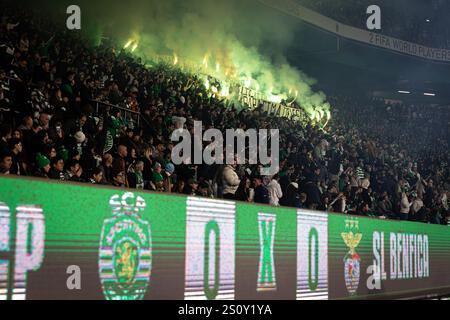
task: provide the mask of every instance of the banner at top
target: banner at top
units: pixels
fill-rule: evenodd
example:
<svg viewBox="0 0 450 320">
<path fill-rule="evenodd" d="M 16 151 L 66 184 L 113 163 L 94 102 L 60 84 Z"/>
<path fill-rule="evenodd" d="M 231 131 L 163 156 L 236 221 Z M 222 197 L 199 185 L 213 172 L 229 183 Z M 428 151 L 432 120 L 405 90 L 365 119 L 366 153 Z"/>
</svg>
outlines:
<svg viewBox="0 0 450 320">
<path fill-rule="evenodd" d="M 436 61 L 446 62 L 450 62 L 450 50 L 437 48 L 432 48 L 418 44 L 383 35 L 343 24 L 304 7 L 292 0 L 258 0 L 263 3 L 285 13 L 301 19 L 308 23 L 335 34 L 342 37 L 382 48 L 391 50 L 400 53 Z"/>
</svg>

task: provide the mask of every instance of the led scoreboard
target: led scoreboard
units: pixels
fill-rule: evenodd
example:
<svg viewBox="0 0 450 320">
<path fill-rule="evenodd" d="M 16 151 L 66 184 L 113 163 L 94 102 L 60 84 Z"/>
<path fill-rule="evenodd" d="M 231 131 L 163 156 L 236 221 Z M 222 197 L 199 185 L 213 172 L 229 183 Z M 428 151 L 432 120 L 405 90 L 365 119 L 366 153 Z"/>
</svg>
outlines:
<svg viewBox="0 0 450 320">
<path fill-rule="evenodd" d="M 450 229 L 445 226 L 389 221 L 295 209 L 270 207 L 237 202 L 141 192 L 74 184 L 62 184 L 39 180 L 1 177 L 0 182 L 0 300 L 47 299 L 88 299 L 133 300 L 143 299 L 206 300 L 233 299 L 237 300 L 274 299 L 297 300 L 310 299 L 368 299 L 412 297 L 450 293 Z M 69 285 L 74 278 L 70 270 L 77 270 L 78 286 Z"/>
</svg>

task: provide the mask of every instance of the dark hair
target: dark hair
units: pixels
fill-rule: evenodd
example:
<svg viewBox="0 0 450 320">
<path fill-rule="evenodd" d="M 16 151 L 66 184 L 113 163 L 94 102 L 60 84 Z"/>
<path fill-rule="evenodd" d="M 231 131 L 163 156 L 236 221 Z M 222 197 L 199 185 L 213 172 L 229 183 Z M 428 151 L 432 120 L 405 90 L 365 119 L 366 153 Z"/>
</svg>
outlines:
<svg viewBox="0 0 450 320">
<path fill-rule="evenodd" d="M 1 137 L 5 137 L 10 134 L 12 133 L 12 126 L 8 124 L 4 123 L 6 124 L 2 124 L 0 128 L 0 133 Z"/>
<path fill-rule="evenodd" d="M 20 139 L 16 138 L 12 138 L 8 141 L 8 145 L 11 152 L 15 147 L 15 145 L 16 145 L 22 142 Z"/>
<path fill-rule="evenodd" d="M 203 189 L 204 188 L 209 188 L 209 184 L 205 181 L 204 181 L 200 184 L 199 188 Z"/>
<path fill-rule="evenodd" d="M 112 176 L 113 178 L 117 177 L 120 173 L 124 173 L 124 171 L 119 169 L 114 169 L 112 172 Z"/>
<path fill-rule="evenodd" d="M 76 160 L 72 159 L 71 160 L 70 159 L 66 165 L 67 169 L 68 167 L 69 169 L 74 167 L 75 165 L 80 164 L 80 162 Z"/>
<path fill-rule="evenodd" d="M 99 167 L 97 167 L 93 169 L 91 175 L 92 176 L 97 175 L 103 172 L 101 168 Z"/>
<path fill-rule="evenodd" d="M 12 153 L 10 152 L 2 152 L 0 155 L 0 161 L 3 162 L 5 158 L 10 157 L 12 157 Z"/>
<path fill-rule="evenodd" d="M 59 162 L 61 160 L 65 161 L 64 160 L 60 155 L 57 155 L 57 156 L 51 159 L 51 165 L 53 166 Z"/>
<path fill-rule="evenodd" d="M 83 115 L 87 116 L 85 115 L 92 115 L 94 113 L 94 109 L 91 104 L 87 104 L 83 106 L 82 111 L 83 112 L 81 116 L 80 115 L 80 119 Z"/>
</svg>

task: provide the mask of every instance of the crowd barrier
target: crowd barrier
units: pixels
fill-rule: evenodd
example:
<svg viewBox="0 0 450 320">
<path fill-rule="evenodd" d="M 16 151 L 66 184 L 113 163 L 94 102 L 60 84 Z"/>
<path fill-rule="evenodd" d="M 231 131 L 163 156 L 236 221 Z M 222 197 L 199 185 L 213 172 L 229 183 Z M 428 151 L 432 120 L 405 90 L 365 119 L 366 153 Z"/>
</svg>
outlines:
<svg viewBox="0 0 450 320">
<path fill-rule="evenodd" d="M 149 300 L 172 299 L 176 300 L 229 299 L 243 300 L 364 299 L 407 298 L 450 294 L 450 228 L 442 226 L 392 221 L 227 201 L 170 195 L 77 184 L 53 182 L 36 179 L 0 177 L 0 300 L 95 299 Z"/>
<path fill-rule="evenodd" d="M 139 126 L 140 128 L 141 120 L 141 116 L 140 112 L 133 111 L 124 107 L 122 107 L 118 105 L 113 105 L 108 103 L 95 100 L 90 101 L 95 105 L 96 115 L 99 116 L 105 111 L 105 108 L 111 109 L 116 111 L 120 110 L 122 114 L 124 119 L 127 121 L 132 121 L 136 123 L 138 128 Z"/>
</svg>

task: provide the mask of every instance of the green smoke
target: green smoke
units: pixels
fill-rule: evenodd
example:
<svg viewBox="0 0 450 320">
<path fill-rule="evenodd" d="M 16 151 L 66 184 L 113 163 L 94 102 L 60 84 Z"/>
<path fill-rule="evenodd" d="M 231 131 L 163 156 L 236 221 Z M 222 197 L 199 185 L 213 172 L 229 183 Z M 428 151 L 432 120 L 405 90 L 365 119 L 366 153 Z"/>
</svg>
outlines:
<svg viewBox="0 0 450 320">
<path fill-rule="evenodd" d="M 82 11 L 82 26 L 90 31 L 95 30 L 96 37 L 112 37 L 124 46 L 131 40 L 133 44 L 128 47 L 137 46 L 134 54 L 151 59 L 158 57 L 169 57 L 172 61 L 193 66 L 203 73 L 214 74 L 219 78 L 225 79 L 228 75 L 233 75 L 235 79 L 269 95 L 275 95 L 289 101 L 293 96 L 311 114 L 315 108 L 330 110 L 323 92 L 313 92 L 312 85 L 316 82 L 288 63 L 285 55 L 294 39 L 294 33 L 298 28 L 297 22 L 255 0 L 168 0 L 114 1 L 106 0 L 92 1 L 82 0 L 77 3 L 63 0 L 49 5 L 63 14 L 68 4 L 78 4 Z M 45 6 L 40 2 L 40 8 Z"/>
</svg>

